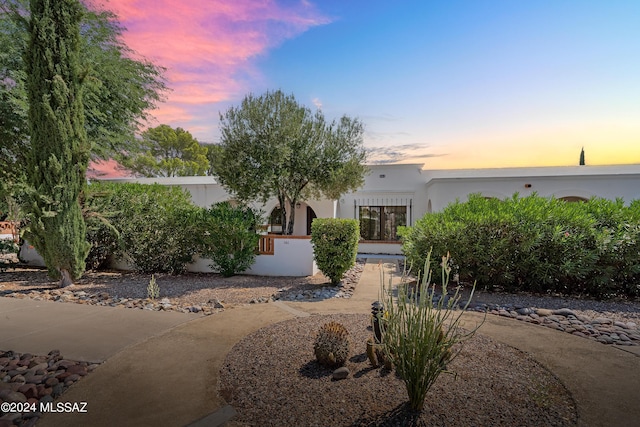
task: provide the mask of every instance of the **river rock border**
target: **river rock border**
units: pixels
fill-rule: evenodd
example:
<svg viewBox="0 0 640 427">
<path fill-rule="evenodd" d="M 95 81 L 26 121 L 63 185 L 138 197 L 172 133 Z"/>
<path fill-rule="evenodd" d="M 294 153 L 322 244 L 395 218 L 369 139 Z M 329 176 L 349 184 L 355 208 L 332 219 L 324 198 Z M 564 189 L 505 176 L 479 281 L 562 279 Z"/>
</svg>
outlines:
<svg viewBox="0 0 640 427">
<path fill-rule="evenodd" d="M 12 413 L 6 413 L 0 410 L 0 427 L 10 426 L 33 427 L 42 415 L 39 411 L 41 403 L 45 404 L 52 402 L 63 394 L 74 383 L 91 372 L 99 365 L 86 362 L 79 362 L 66 359 L 61 355 L 59 350 L 52 350 L 45 356 L 35 356 L 29 353 L 19 353 L 11 351 L 0 351 L 0 404 L 5 402 L 14 403 L 28 403 L 35 406 L 36 412 Z"/>
<path fill-rule="evenodd" d="M 527 307 L 503 306 L 492 304 L 479 303 L 467 309 L 472 311 L 485 312 L 496 315 L 547 327 L 580 337 L 594 340 L 604 344 L 612 344 L 625 346 L 640 345 L 640 327 L 634 322 L 623 322 L 604 317 L 591 318 L 580 314 L 568 308 L 563 308 L 554 310 L 541 308 Z"/>
</svg>

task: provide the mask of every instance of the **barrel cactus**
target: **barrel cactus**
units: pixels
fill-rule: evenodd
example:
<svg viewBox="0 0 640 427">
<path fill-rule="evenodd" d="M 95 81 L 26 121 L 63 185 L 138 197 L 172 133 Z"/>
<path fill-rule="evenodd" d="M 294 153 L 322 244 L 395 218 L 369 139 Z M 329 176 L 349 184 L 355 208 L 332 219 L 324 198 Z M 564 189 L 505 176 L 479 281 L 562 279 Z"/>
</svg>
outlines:
<svg viewBox="0 0 640 427">
<path fill-rule="evenodd" d="M 317 361 L 324 366 L 333 367 L 344 365 L 349 355 L 350 349 L 349 335 L 347 329 L 341 324 L 333 321 L 323 325 L 320 329 L 316 338 L 314 346 L 314 351 Z"/>
</svg>

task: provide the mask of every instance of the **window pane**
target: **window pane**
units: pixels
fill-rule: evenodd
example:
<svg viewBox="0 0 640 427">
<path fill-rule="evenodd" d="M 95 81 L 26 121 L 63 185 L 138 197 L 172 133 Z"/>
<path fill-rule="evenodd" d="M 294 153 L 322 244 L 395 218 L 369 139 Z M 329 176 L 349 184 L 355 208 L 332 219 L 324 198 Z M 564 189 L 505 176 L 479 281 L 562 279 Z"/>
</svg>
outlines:
<svg viewBox="0 0 640 427">
<path fill-rule="evenodd" d="M 363 240 L 380 240 L 380 207 L 361 206 L 359 209 L 360 225 L 360 235 Z"/>
<path fill-rule="evenodd" d="M 406 226 L 406 206 L 388 206 L 384 208 L 384 240 L 398 240 L 397 230 L 398 226 Z"/>
</svg>

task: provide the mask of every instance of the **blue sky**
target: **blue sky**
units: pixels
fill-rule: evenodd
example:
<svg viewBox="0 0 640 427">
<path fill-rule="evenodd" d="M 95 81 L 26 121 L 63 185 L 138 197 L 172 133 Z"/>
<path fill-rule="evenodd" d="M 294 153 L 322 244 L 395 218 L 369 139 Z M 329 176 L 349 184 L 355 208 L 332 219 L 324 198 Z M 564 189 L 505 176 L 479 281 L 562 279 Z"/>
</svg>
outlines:
<svg viewBox="0 0 640 427">
<path fill-rule="evenodd" d="M 330 119 L 345 114 L 360 118 L 366 126 L 365 145 L 372 149 L 371 160 L 423 163 L 429 168 L 536 166 L 577 164 L 581 147 L 585 148 L 587 164 L 640 163 L 640 1 L 533 1 L 309 1 L 195 0 L 178 8 L 170 0 L 111 0 L 106 7 L 113 7 L 129 30 L 125 39 L 137 51 L 169 69 L 170 98 L 155 112 L 158 122 L 189 129 L 201 142 L 216 142 L 219 113 L 240 102 L 245 94 L 278 89 L 294 94 L 299 102 L 314 108 L 319 107 Z M 153 16 L 154 10 L 166 12 L 162 26 Z M 182 26 L 168 22 L 176 16 L 185 18 Z M 162 37 L 169 37 L 174 43 L 162 42 Z M 158 38 L 157 46 L 147 41 Z"/>
</svg>

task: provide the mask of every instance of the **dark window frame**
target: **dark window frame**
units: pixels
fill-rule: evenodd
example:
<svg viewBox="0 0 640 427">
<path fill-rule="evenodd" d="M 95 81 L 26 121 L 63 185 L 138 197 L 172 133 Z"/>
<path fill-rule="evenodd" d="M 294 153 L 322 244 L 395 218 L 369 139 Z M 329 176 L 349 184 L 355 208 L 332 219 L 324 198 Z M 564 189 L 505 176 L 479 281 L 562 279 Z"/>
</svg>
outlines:
<svg viewBox="0 0 640 427">
<path fill-rule="evenodd" d="M 394 242 L 399 240 L 397 233 L 398 226 L 407 226 L 407 207 L 404 205 L 399 206 L 359 206 L 359 212 L 360 236 L 362 240 L 371 241 L 389 241 Z"/>
</svg>

